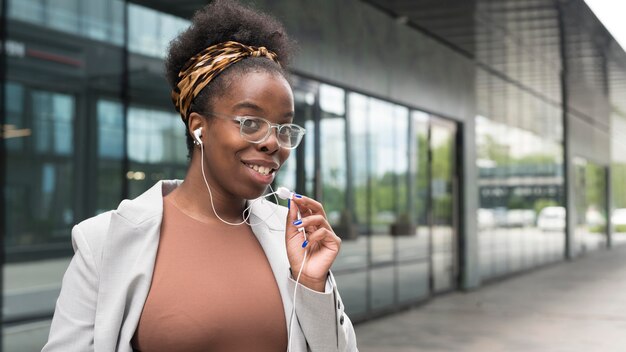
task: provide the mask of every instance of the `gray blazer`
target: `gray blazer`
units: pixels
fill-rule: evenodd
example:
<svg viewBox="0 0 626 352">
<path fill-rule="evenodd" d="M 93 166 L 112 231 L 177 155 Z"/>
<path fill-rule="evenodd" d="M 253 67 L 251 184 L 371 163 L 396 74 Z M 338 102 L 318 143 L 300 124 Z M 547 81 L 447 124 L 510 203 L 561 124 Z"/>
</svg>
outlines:
<svg viewBox="0 0 626 352">
<path fill-rule="evenodd" d="M 57 302 L 48 341 L 41 352 L 93 351 L 100 352 L 132 352 L 131 340 L 135 332 L 150 287 L 159 240 L 163 197 L 177 187 L 182 181 L 161 181 L 134 200 L 123 200 L 117 210 L 107 212 L 86 220 L 75 226 L 72 231 L 72 243 L 75 253 L 63 279 L 61 292 Z M 292 351 L 302 352 L 311 351 L 357 351 L 355 334 L 351 323 L 344 311 L 344 305 L 339 295 L 332 273 L 327 281 L 325 293 L 315 292 L 299 284 L 297 293 L 296 318 L 292 330 Z M 295 282 L 290 275 L 284 237 L 286 208 L 261 199 L 252 205 L 250 221 L 254 232 L 268 259 L 280 291 L 288 327 L 290 323 Z"/>
</svg>

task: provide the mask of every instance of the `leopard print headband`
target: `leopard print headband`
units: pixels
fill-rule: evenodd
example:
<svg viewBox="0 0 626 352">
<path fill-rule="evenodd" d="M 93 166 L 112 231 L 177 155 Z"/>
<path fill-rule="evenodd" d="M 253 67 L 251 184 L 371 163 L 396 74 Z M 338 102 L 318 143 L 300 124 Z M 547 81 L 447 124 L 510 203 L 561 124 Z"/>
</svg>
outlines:
<svg viewBox="0 0 626 352">
<path fill-rule="evenodd" d="M 177 111 L 180 113 L 183 122 L 187 123 L 190 112 L 190 107 L 193 100 L 210 81 L 225 69 L 231 65 L 247 57 L 265 57 L 275 62 L 280 65 L 276 54 L 263 47 L 248 46 L 234 41 L 228 41 L 208 47 L 191 58 L 180 71 L 178 76 L 180 79 L 177 85 L 172 91 L 171 96 Z"/>
</svg>

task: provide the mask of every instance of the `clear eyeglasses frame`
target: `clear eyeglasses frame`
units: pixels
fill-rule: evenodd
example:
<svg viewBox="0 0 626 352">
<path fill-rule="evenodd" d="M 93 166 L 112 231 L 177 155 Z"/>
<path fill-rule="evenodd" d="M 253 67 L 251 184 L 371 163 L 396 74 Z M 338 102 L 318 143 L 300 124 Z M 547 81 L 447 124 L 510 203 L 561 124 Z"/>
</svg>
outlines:
<svg viewBox="0 0 626 352">
<path fill-rule="evenodd" d="M 240 127 L 240 136 L 245 140 L 251 143 L 258 144 L 267 140 L 274 128 L 277 132 L 276 135 L 279 146 L 286 149 L 295 149 L 300 143 L 306 131 L 303 127 L 293 123 L 281 124 L 273 123 L 262 117 L 250 116 L 227 116 L 214 113 L 210 114 L 219 117 L 228 117 L 239 123 Z"/>
</svg>

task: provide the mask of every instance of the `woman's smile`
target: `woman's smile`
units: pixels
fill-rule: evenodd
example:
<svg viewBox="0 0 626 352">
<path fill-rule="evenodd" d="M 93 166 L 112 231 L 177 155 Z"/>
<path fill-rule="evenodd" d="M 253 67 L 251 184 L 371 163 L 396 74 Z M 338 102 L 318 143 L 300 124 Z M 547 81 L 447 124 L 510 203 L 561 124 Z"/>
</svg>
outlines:
<svg viewBox="0 0 626 352">
<path fill-rule="evenodd" d="M 263 184 L 268 185 L 272 183 L 279 168 L 278 163 L 271 161 L 253 160 L 249 160 L 243 161 L 242 159 L 242 163 L 246 168 L 248 173 L 250 173 L 254 182 L 258 182 Z"/>
</svg>

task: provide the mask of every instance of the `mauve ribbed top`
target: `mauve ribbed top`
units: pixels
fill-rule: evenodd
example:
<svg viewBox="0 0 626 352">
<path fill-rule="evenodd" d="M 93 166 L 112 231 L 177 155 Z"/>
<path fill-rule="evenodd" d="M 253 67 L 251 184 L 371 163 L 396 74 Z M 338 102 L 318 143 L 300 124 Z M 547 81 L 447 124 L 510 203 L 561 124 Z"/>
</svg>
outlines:
<svg viewBox="0 0 626 352">
<path fill-rule="evenodd" d="M 246 225 L 232 226 L 221 223 L 204 223 L 188 216 L 167 197 L 164 200 L 164 211 L 159 244 L 151 287 L 133 340 L 133 348 L 142 352 L 171 351 L 183 352 L 198 351 L 259 352 L 268 351 L 287 351 L 287 331 L 282 300 L 271 268 L 262 248 L 250 228 Z"/>
</svg>

